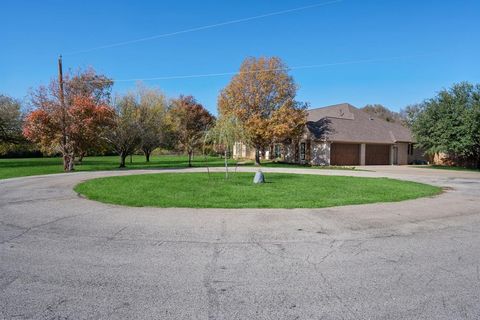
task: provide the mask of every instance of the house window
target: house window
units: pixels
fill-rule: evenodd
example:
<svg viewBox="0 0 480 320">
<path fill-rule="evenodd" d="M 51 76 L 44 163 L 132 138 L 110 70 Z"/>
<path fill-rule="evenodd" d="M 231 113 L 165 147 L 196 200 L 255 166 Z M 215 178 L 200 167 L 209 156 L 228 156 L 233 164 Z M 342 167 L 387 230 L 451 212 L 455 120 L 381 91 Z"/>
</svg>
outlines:
<svg viewBox="0 0 480 320">
<path fill-rule="evenodd" d="M 409 144 L 408 147 L 408 153 L 409 155 L 413 155 L 414 148 L 413 144 Z"/>
<path fill-rule="evenodd" d="M 300 146 L 300 160 L 305 160 L 306 146 L 306 144 L 305 143 L 301 143 Z"/>
<path fill-rule="evenodd" d="M 274 147 L 274 158 L 280 158 L 281 156 L 281 145 L 279 144 L 275 144 Z"/>
</svg>

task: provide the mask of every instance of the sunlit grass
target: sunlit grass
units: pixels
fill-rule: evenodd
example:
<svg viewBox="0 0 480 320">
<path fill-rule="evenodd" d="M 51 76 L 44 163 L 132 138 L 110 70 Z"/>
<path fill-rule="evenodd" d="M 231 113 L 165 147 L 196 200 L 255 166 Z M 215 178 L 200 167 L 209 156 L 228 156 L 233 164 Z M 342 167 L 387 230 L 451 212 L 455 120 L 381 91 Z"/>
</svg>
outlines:
<svg viewBox="0 0 480 320">
<path fill-rule="evenodd" d="M 223 173 L 163 173 L 155 174 L 109 177 L 96 179 L 84 182 L 75 187 L 76 191 L 90 199 L 108 203 L 131 206 L 211 208 L 316 208 L 367 203 L 399 201 L 435 195 L 441 192 L 441 188 L 419 183 L 381 178 L 369 178 L 271 173 L 266 173 L 266 183 L 257 185 L 253 184 L 254 173 L 241 173 L 231 174 L 228 180 Z"/>
<path fill-rule="evenodd" d="M 62 159 L 59 157 L 54 158 L 38 158 L 0 159 L 0 179 L 16 177 L 58 173 L 63 173 Z M 180 155 L 161 155 L 152 156 L 150 162 L 146 163 L 144 155 L 135 155 L 127 158 L 126 165 L 127 167 L 121 170 L 141 169 L 170 168 L 184 168 L 188 167 L 188 157 Z M 75 171 L 119 170 L 119 158 L 116 156 L 99 156 L 97 157 L 86 157 L 81 164 L 75 166 Z M 205 167 L 209 166 L 214 167 L 224 166 L 224 160 L 219 157 L 215 157 L 195 156 L 192 162 L 193 167 Z M 261 166 L 269 167 L 311 168 L 308 166 L 267 161 L 263 161 Z M 352 170 L 352 167 L 310 167 L 313 168 L 338 169 Z M 240 161 L 239 165 L 244 166 L 252 166 L 253 162 L 249 160 L 245 161 Z M 235 166 L 238 161 L 231 159 L 228 161 L 230 166 Z"/>
</svg>

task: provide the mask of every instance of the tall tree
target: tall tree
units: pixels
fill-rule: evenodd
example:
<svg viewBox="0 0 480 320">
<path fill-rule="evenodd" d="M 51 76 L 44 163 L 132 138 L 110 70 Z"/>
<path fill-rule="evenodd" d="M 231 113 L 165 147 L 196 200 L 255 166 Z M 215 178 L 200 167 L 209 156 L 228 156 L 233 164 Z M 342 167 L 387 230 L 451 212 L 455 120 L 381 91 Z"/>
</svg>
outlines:
<svg viewBox="0 0 480 320">
<path fill-rule="evenodd" d="M 21 107 L 20 103 L 16 100 L 10 97 L 0 94 L 0 150 L 7 150 L 9 145 L 13 145 L 22 142 L 22 118 Z"/>
<path fill-rule="evenodd" d="M 50 107 L 46 105 L 31 112 L 26 116 L 23 129 L 24 136 L 29 140 L 37 144 L 43 152 L 49 153 L 64 152 L 68 152 L 69 161 L 63 164 L 65 171 L 69 171 L 73 170 L 74 162 L 73 164 L 74 156 L 80 154 L 89 147 L 93 147 L 97 145 L 101 138 L 112 124 L 113 111 L 112 108 L 104 104 L 98 104 L 92 99 L 88 97 L 77 97 L 71 102 L 71 106 L 64 112 L 56 106 Z M 68 137 L 68 145 L 65 145 L 59 149 L 63 142 L 64 134 Z M 68 126 L 64 128 L 63 116 L 67 119 Z"/>
<path fill-rule="evenodd" d="M 422 104 L 411 104 L 413 105 L 409 105 L 400 111 L 401 116 L 403 120 L 403 124 L 408 128 L 412 128 L 413 125 L 421 112 L 422 108 Z"/>
<path fill-rule="evenodd" d="M 215 119 L 202 105 L 197 102 L 193 96 L 180 96 L 179 98 L 173 99 L 168 114 L 168 124 L 178 148 L 187 154 L 189 167 L 192 166 L 191 162 L 194 151 L 200 148 L 204 140 L 204 136 L 209 129 L 214 125 Z"/>
<path fill-rule="evenodd" d="M 218 102 L 219 115 L 232 114 L 241 120 L 244 126 L 247 138 L 245 142 L 256 149 L 255 164 L 260 165 L 260 152 L 276 140 L 287 137 L 295 139 L 299 131 L 305 123 L 306 115 L 305 106 L 295 101 L 295 97 L 297 88 L 292 77 L 288 74 L 286 65 L 277 57 L 262 57 L 258 58 L 247 58 L 242 64 L 238 73 L 225 88 L 221 91 Z M 279 118 L 289 119 L 285 122 L 279 122 Z"/>
<path fill-rule="evenodd" d="M 87 96 L 96 103 L 100 103 L 109 104 L 111 101 L 111 91 L 113 84 L 113 80 L 102 74 L 97 74 L 93 68 L 90 67 L 84 70 L 79 70 L 75 73 L 68 73 L 65 75 L 64 84 L 65 97 L 67 105 L 71 103 L 75 97 L 82 96 Z"/>
<path fill-rule="evenodd" d="M 162 94 L 159 90 L 147 88 L 143 86 L 138 86 L 139 106 L 139 123 L 141 130 L 141 140 L 140 147 L 146 158 L 146 162 L 149 162 L 152 151 L 159 147 L 164 140 L 166 127 L 165 122 L 165 118 L 167 102 L 164 94 Z"/>
<path fill-rule="evenodd" d="M 72 121 L 70 129 L 70 139 L 74 141 L 74 153 L 79 159 L 80 164 L 83 158 L 89 150 L 96 152 L 105 148 L 105 136 L 112 128 L 114 124 L 114 109 L 105 103 L 97 102 L 95 98 L 90 96 L 77 96 L 71 103 L 69 111 Z"/>
<path fill-rule="evenodd" d="M 121 168 L 125 167 L 125 161 L 128 155 L 132 155 L 140 146 L 142 139 L 142 129 L 139 122 L 139 118 L 140 108 L 135 96 L 134 94 L 129 94 L 122 97 L 117 100 L 114 106 L 115 112 L 113 128 L 106 134 L 106 139 L 113 147 L 120 157 L 120 163 L 119 167 Z"/>
<path fill-rule="evenodd" d="M 86 151 L 86 144 L 79 141 L 92 141 L 89 137 L 80 135 L 84 134 L 90 134 L 88 130 L 82 131 L 75 130 L 79 125 L 78 121 L 84 121 L 91 120 L 94 115 L 83 114 L 83 119 L 79 110 L 85 107 L 85 111 L 93 107 L 103 111 L 98 115 L 101 117 L 105 116 L 104 112 L 109 113 L 107 106 L 109 102 L 111 86 L 114 82 L 102 75 L 97 75 L 93 69 L 89 69 L 83 72 L 79 71 L 76 75 L 66 74 L 61 88 L 59 81 L 52 80 L 48 87 L 41 86 L 31 93 L 31 103 L 34 109 L 31 113 L 27 115 L 24 130 L 24 134 L 29 140 L 38 144 L 44 152 L 58 152 L 62 154 L 65 172 L 73 170 L 75 157 L 82 154 Z M 99 121 L 89 121 L 92 126 L 98 125 Z M 103 127 L 109 123 L 102 123 Z M 100 130 L 99 126 L 93 130 Z M 89 123 L 82 123 L 83 126 Z"/>
<path fill-rule="evenodd" d="M 455 160 L 465 164 L 480 167 L 480 85 L 473 85 L 466 82 L 453 85 L 450 89 L 441 90 L 434 98 L 424 101 L 420 106 L 413 124 L 412 128 L 417 141 L 421 147 L 425 149 L 427 153 L 431 154 L 440 153 L 445 153 Z"/>
</svg>

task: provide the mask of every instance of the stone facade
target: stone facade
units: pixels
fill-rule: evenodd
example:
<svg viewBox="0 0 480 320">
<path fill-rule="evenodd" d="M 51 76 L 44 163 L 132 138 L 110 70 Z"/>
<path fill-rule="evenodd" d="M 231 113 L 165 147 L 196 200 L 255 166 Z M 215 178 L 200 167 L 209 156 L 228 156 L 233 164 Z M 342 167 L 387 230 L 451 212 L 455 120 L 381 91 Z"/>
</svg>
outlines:
<svg viewBox="0 0 480 320">
<path fill-rule="evenodd" d="M 330 142 L 314 142 L 312 143 L 311 152 L 311 164 L 314 165 L 330 165 L 330 146 L 331 146 Z"/>
</svg>

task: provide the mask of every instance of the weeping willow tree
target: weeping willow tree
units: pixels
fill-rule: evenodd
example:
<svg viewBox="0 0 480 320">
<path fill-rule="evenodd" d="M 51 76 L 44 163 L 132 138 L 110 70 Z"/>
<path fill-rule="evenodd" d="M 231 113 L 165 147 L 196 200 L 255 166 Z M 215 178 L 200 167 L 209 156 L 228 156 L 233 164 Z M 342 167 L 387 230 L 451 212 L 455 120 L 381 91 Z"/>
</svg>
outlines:
<svg viewBox="0 0 480 320">
<path fill-rule="evenodd" d="M 216 122 L 215 126 L 210 129 L 207 133 L 205 137 L 205 144 L 211 144 L 218 148 L 223 149 L 224 156 L 225 174 L 225 178 L 228 179 L 228 155 L 230 150 L 232 150 L 235 143 L 238 142 L 244 141 L 245 137 L 243 124 L 241 122 L 236 116 L 230 115 L 220 115 Z"/>
</svg>

